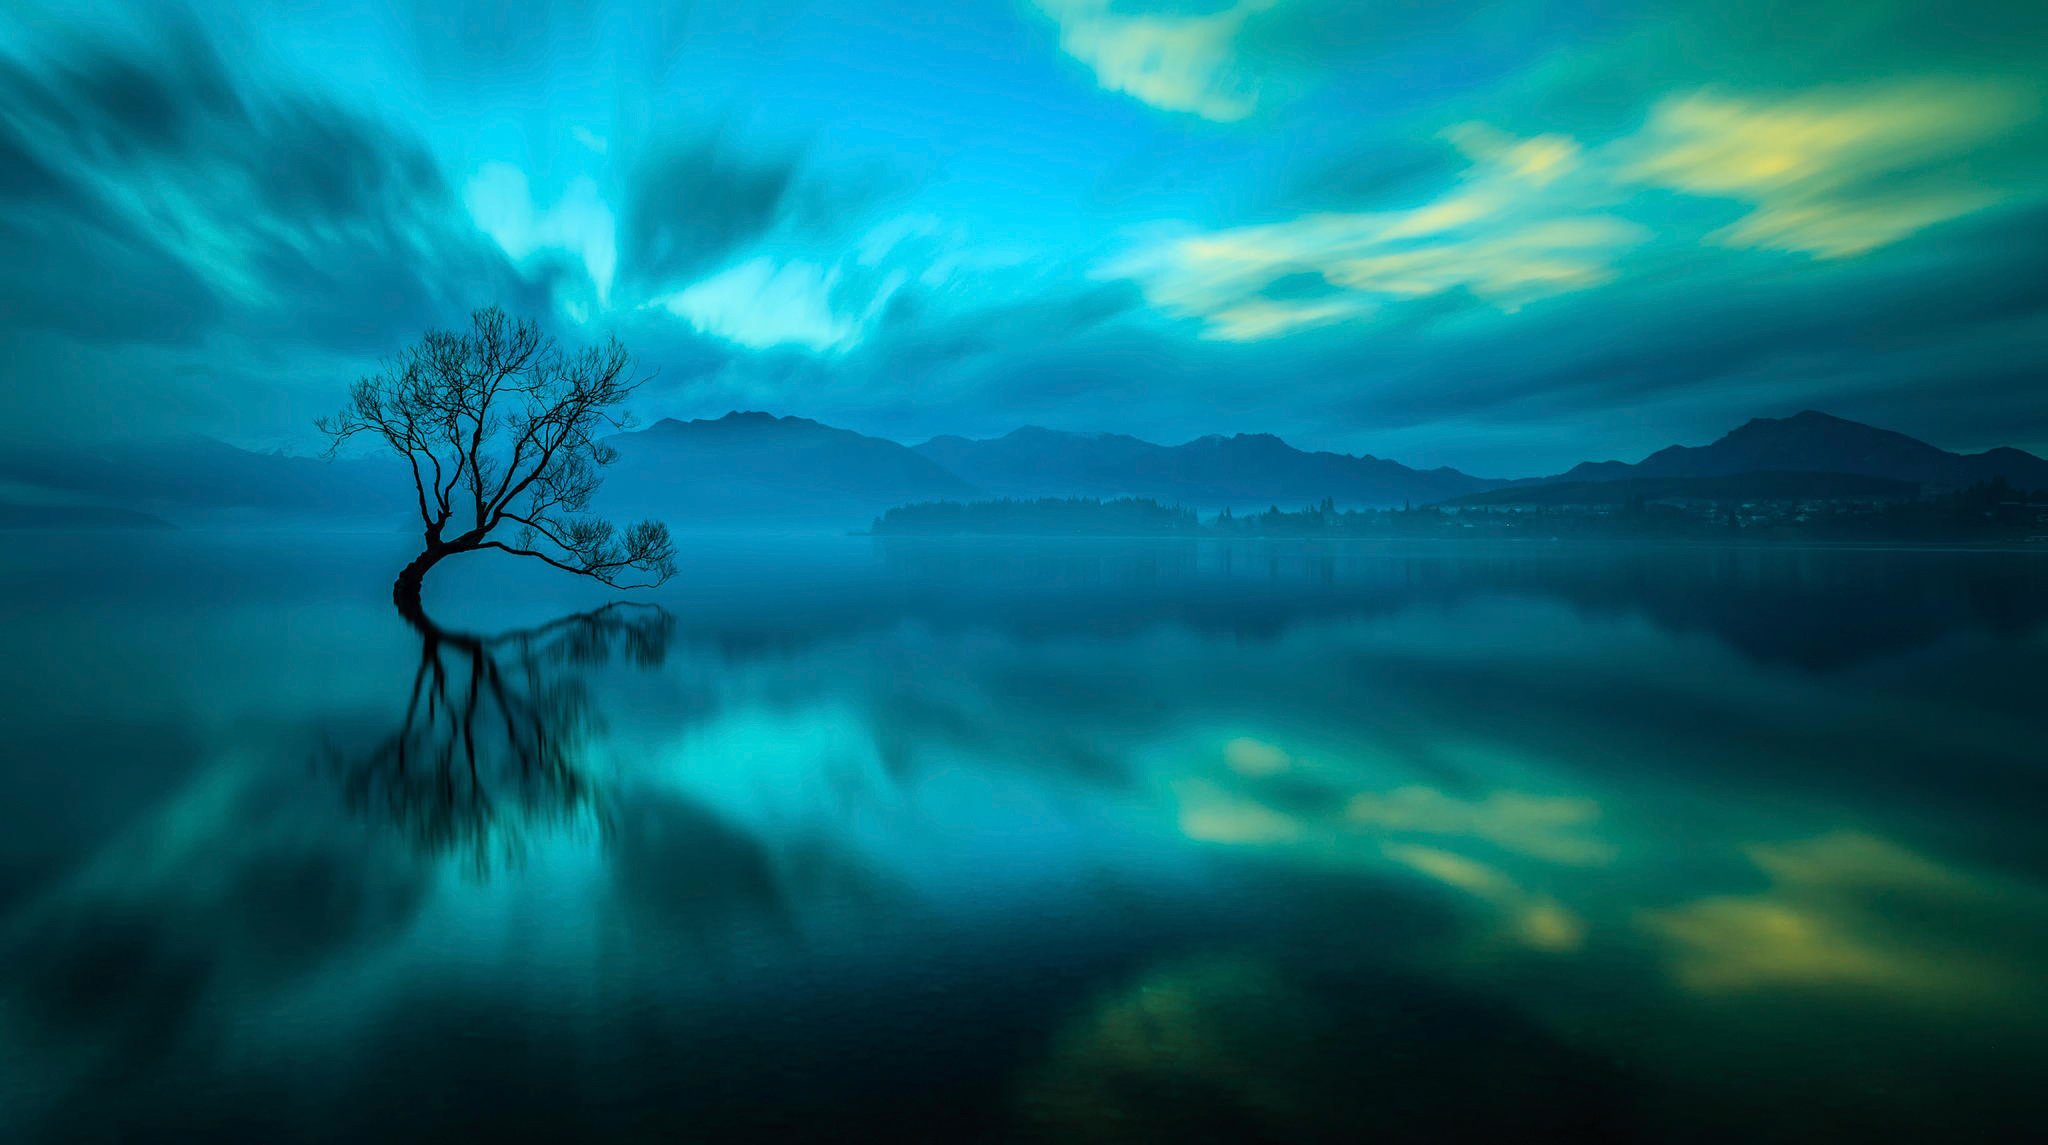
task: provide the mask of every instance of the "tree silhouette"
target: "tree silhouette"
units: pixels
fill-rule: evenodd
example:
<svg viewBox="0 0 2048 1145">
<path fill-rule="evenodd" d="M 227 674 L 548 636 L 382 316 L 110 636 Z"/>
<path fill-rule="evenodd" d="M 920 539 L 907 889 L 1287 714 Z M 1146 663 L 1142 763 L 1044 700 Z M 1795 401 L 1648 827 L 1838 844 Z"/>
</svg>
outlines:
<svg viewBox="0 0 2048 1145">
<path fill-rule="evenodd" d="M 475 311 L 469 332 L 430 331 L 380 371 L 353 384 L 346 408 L 315 423 L 330 439 L 329 455 L 357 435 L 374 435 L 409 463 L 425 538 L 422 552 L 397 576 L 393 599 L 409 617 L 419 614 L 421 585 L 428 571 L 451 554 L 491 549 L 526 557 L 621 588 L 650 587 L 674 575 L 674 547 L 665 524 L 645 521 L 621 530 L 610 521 L 588 515 L 590 503 L 617 451 L 599 438 L 604 429 L 627 429 L 631 420 L 615 410 L 639 384 L 629 374 L 632 360 L 615 338 L 575 353 L 566 352 L 530 320 L 512 321 L 496 307 Z M 497 539 L 500 528 L 510 525 L 515 541 Z"/>
<path fill-rule="evenodd" d="M 474 869 L 488 870 L 495 848 L 512 851 L 526 826 L 570 821 L 586 813 L 605 821 L 592 782 L 581 768 L 580 751 L 596 717 L 581 673 L 622 654 L 638 668 L 657 668 L 665 658 L 674 620 L 657 606 L 619 603 L 533 627 L 488 637 L 442 629 L 418 614 L 408 617 L 421 640 L 420 657 L 402 723 L 361 757 L 349 758 L 329 749 L 328 764 L 339 773 L 349 806 L 397 825 L 421 850 L 434 854 L 467 851 Z"/>
</svg>

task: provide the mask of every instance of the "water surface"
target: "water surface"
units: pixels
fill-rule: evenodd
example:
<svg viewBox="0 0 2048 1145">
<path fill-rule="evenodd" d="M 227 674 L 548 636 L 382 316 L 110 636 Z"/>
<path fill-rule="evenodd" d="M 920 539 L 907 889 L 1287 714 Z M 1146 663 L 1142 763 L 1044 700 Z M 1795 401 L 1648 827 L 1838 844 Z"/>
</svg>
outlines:
<svg viewBox="0 0 2048 1145">
<path fill-rule="evenodd" d="M 516 565 L 449 565 L 428 588 L 435 636 L 408 627 L 387 601 L 404 537 L 192 532 L 145 536 L 13 536 L 0 566 L 5 801 L 0 803 L 0 1139 L 436 1140 L 457 1132 L 668 1140 L 1171 1141 L 1902 1141 L 2006 1139 L 2042 1115 L 2036 1072 L 2048 1055 L 2048 845 L 2040 831 L 2048 669 L 2048 556 L 2024 553 L 1152 541 L 1066 543 L 690 538 L 681 576 L 641 608 Z"/>
</svg>

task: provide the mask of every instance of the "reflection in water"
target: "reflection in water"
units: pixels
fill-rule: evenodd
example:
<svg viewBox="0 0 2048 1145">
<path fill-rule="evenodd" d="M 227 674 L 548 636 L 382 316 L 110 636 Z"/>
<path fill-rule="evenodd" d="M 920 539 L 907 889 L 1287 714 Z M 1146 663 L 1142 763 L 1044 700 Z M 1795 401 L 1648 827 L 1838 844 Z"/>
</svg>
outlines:
<svg viewBox="0 0 2048 1145">
<path fill-rule="evenodd" d="M 1640 1140 L 1623 1075 L 1517 1019 L 1511 1011 L 1411 977 L 1351 972 L 1335 991 L 1327 970 L 1291 967 L 1248 955 L 1210 953 L 1171 960 L 1106 993 L 1057 1031 L 1046 1059 L 1026 1074 L 1019 1099 L 1033 1140 L 1111 1144 L 1189 1141 L 1422 1143 L 1504 1141 L 1603 1143 Z"/>
<path fill-rule="evenodd" d="M 1236 1140 L 1996 1141 L 2035 1088 L 2023 1072 L 2048 1049 L 2038 934 L 2048 926 L 2038 683 L 2048 669 L 2042 560 L 2025 555 L 1498 549 L 1416 552 L 1304 545 L 876 546 L 843 538 L 759 551 L 705 545 L 658 608 L 610 608 L 490 638 L 516 608 L 569 612 L 584 604 L 468 569 L 445 585 L 452 631 L 390 622 L 381 553 L 272 557 L 166 536 L 133 583 L 107 584 L 113 562 L 59 549 L 27 574 L 0 560 L 8 750 L 0 774 L 0 1139 L 145 1139 L 167 1122 L 220 1137 L 440 1140 L 499 1133 L 601 1139 Z M 303 762 L 323 739 L 333 748 L 310 783 Z"/>
<path fill-rule="evenodd" d="M 1644 911 L 1640 921 L 1669 948 L 1673 975 L 1682 987 L 1705 995 L 1826 988 L 1909 1002 L 2008 1006 L 2041 1001 L 2041 984 L 2034 977 L 2033 946 L 2048 929 L 2048 899 L 2038 890 L 1938 862 L 1888 840 L 1860 832 L 1841 830 L 1790 843 L 1745 845 L 1740 850 L 1771 882 L 1761 893 L 1705 897 L 1669 909 Z"/>
<path fill-rule="evenodd" d="M 513 857 L 530 830 L 588 819 L 602 832 L 608 820 L 579 757 L 595 716 L 583 672 L 605 666 L 616 653 L 643 671 L 659 669 L 666 656 L 674 619 L 659 607 L 616 604 L 491 637 L 446 630 L 416 612 L 405 617 L 420 639 L 419 661 L 400 726 L 359 758 L 349 759 L 329 747 L 329 766 L 341 775 L 349 806 L 367 814 L 386 817 L 426 853 L 463 852 L 477 873 L 489 870 L 494 852 Z"/>
</svg>

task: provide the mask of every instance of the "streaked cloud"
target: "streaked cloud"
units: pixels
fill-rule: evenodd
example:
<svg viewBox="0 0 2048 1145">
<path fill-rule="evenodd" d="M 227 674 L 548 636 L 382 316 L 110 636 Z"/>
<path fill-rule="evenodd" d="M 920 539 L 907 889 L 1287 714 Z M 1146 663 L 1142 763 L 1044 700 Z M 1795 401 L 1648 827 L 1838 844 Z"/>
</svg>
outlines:
<svg viewBox="0 0 2048 1145">
<path fill-rule="evenodd" d="M 1119 92 L 1163 110 L 1189 113 L 1220 122 L 1243 120 L 1257 107 L 1258 84 L 1240 69 L 1235 42 L 1247 19 L 1278 4 L 1280 0 L 1239 0 L 1210 12 L 1136 11 L 1116 0 L 1034 0 L 1038 8 L 1058 23 L 1061 49 L 1090 68 L 1103 89 Z"/>
<path fill-rule="evenodd" d="M 0 4 L 0 350 L 12 365 L 0 402 L 23 435 L 106 422 L 304 446 L 313 399 L 420 332 L 492 300 L 542 319 L 615 327 L 666 382 L 645 392 L 651 415 L 771 407 L 907 438 L 1041 423 L 1167 438 L 1265 428 L 1302 444 L 1513 476 L 1710 437 L 1747 417 L 1815 406 L 1964 448 L 2048 444 L 2048 418 L 2027 386 L 2041 372 L 2048 215 L 2038 20 L 2011 5 L 1958 22 L 1930 0 L 1784 10 L 1770 4 L 1592 7 L 1535 0 L 1388 5 L 1325 0 L 1048 0 L 948 7 L 943 21 L 888 20 L 858 0 L 770 0 L 742 6 L 545 2 L 508 25 L 440 0 L 406 14 L 316 0 L 287 6 Z"/>
<path fill-rule="evenodd" d="M 1452 187 L 1413 207 L 1389 211 L 1312 213 L 1276 223 L 1174 234 L 1142 244 L 1103 271 L 1139 281 L 1151 303 L 1174 316 L 1198 320 L 1203 338 L 1254 342 L 1377 315 L 1393 303 L 1461 292 L 1509 314 L 1537 301 L 1614 282 L 1630 249 L 1655 243 L 1781 250 L 1834 259 L 1864 254 L 1931 226 L 1998 204 L 2008 195 L 1977 173 L 1967 156 L 2025 121 L 2029 102 L 2011 85 L 1929 82 L 1765 100 L 1700 92 L 1657 103 L 1643 127 L 1592 149 L 1561 133 L 1520 137 L 1479 121 L 1456 124 L 1439 133 L 1469 164 Z M 1669 192 L 1749 203 L 1750 213 L 1719 230 L 1693 230 L 1652 198 Z"/>
<path fill-rule="evenodd" d="M 1750 213 L 1707 237 L 1726 246 L 1800 252 L 1830 259 L 1859 255 L 1998 202 L 2004 194 L 1978 180 L 1965 159 L 1975 149 L 2008 131 L 2026 118 L 2029 102 L 2014 88 L 1998 84 L 1922 82 L 1851 91 L 1833 91 L 1773 100 L 1700 93 L 1668 99 L 1657 106 L 1640 134 L 1620 146 L 1636 155 L 1623 171 L 1626 179 L 1696 195 L 1731 199 L 1751 205 Z"/>
<path fill-rule="evenodd" d="M 1105 268 L 1105 273 L 1138 280 L 1153 304 L 1177 316 L 1200 320 L 1206 338 L 1252 342 L 1371 315 L 1384 305 L 1461 291 L 1508 312 L 1549 297 L 1611 282 L 1619 254 L 1648 237 L 1641 226 L 1591 207 L 1598 197 L 1572 178 L 1580 169 L 1578 144 L 1562 135 L 1519 139 L 1484 125 L 1465 124 L 1444 134 L 1471 162 L 1457 185 L 1430 201 L 1406 210 L 1309 214 L 1289 221 L 1178 236 L 1144 246 Z"/>
<path fill-rule="evenodd" d="M 536 206 L 525 172 L 507 163 L 487 163 L 474 174 L 465 188 L 464 201 L 475 224 L 517 262 L 547 251 L 562 251 L 574 257 L 589 276 L 600 308 L 609 302 L 618 262 L 615 219 L 593 180 L 583 176 L 570 182 L 557 202 L 543 209 Z"/>
<path fill-rule="evenodd" d="M 860 321 L 834 310 L 833 293 L 838 284 L 838 272 L 813 263 L 798 261 L 779 263 L 767 257 L 757 257 L 669 295 L 655 299 L 653 303 L 687 320 L 696 329 L 757 350 L 790 344 L 821 352 L 847 349 L 859 339 Z"/>
</svg>

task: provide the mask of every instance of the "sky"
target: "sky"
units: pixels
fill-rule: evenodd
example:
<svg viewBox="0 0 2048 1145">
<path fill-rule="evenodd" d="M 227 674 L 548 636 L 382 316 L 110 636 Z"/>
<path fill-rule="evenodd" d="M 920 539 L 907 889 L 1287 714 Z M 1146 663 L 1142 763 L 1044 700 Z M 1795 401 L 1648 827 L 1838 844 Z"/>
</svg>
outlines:
<svg viewBox="0 0 2048 1145">
<path fill-rule="evenodd" d="M 68 441 L 198 432 L 257 448 L 313 449 L 312 418 L 339 405 L 347 384 L 420 335 L 492 304 L 537 319 L 570 344 L 618 334 L 650 377 L 634 401 L 642 420 L 767 409 L 912 442 L 945 432 L 990 437 L 1026 424 L 1181 441 L 1209 433 L 1274 432 L 1297 444 L 1514 477 L 1709 440 L 1748 419 L 1819 408 L 1963 449 L 2048 445 L 2048 4 L 1999 0 L 1505 0 L 855 0 L 62 3 L 10 0 L 0 24 L 0 440 Z"/>
</svg>

